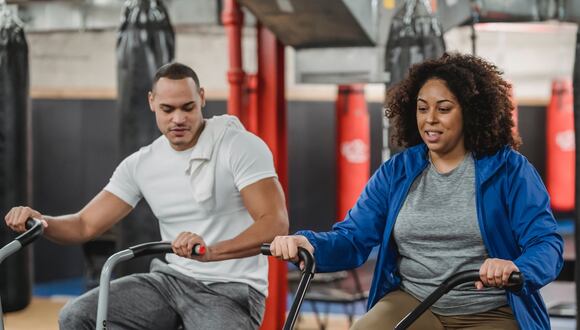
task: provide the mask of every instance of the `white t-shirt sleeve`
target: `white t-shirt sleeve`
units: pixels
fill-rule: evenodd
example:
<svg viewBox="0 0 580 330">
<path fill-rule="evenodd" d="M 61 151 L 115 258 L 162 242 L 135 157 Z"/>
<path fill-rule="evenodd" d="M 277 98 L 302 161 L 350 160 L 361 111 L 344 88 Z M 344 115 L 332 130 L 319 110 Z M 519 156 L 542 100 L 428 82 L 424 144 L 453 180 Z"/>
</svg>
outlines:
<svg viewBox="0 0 580 330">
<path fill-rule="evenodd" d="M 229 162 L 233 174 L 235 187 L 240 191 L 247 186 L 262 179 L 272 177 L 277 177 L 273 161 L 273 157 L 267 145 L 260 138 L 249 132 L 242 131 L 227 135 L 229 138 L 228 148 Z"/>
<path fill-rule="evenodd" d="M 124 159 L 115 170 L 108 184 L 103 189 L 115 195 L 134 208 L 143 196 L 135 180 L 135 169 L 138 158 L 138 152 L 137 152 Z"/>
</svg>

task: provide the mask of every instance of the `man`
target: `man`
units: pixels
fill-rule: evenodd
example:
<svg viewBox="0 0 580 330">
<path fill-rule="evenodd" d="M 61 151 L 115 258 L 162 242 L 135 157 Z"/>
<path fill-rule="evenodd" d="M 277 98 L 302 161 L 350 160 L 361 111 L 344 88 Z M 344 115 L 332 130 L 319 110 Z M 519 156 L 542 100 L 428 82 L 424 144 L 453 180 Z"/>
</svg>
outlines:
<svg viewBox="0 0 580 330">
<path fill-rule="evenodd" d="M 109 328 L 154 329 L 172 329 L 183 323 L 185 329 L 257 329 L 261 322 L 267 290 L 267 258 L 258 255 L 260 243 L 270 241 L 277 235 L 285 235 L 288 230 L 288 219 L 283 192 L 277 179 L 271 154 L 264 142 L 244 129 L 234 116 L 220 116 L 205 120 L 201 117 L 206 98 L 194 70 L 182 64 L 170 63 L 160 68 L 156 74 L 148 99 L 162 136 L 128 157 L 117 167 L 108 185 L 78 213 L 54 217 L 44 215 L 28 207 L 13 207 L 5 217 L 6 224 L 14 230 L 22 233 L 27 217 L 41 219 L 45 226 L 45 236 L 56 242 L 65 244 L 85 242 L 101 234 L 127 215 L 141 198 L 145 198 L 159 221 L 162 239 L 171 240 L 174 253 L 166 256 L 167 264 L 155 259 L 150 273 L 130 275 L 112 282 L 108 322 Z M 61 329 L 94 329 L 98 293 L 95 289 L 68 303 L 61 312 L 59 321 Z M 191 252 L 195 243 L 207 248 L 203 256 L 192 256 Z"/>
</svg>

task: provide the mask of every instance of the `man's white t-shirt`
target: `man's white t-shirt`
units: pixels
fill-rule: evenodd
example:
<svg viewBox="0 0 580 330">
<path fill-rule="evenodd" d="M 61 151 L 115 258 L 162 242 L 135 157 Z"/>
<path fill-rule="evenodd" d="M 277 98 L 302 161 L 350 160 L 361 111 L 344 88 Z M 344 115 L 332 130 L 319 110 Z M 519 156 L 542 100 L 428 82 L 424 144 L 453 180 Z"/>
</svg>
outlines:
<svg viewBox="0 0 580 330">
<path fill-rule="evenodd" d="M 162 240 L 172 241 L 183 231 L 193 232 L 201 236 L 209 246 L 220 241 L 233 238 L 249 227 L 254 221 L 243 204 L 240 192 L 243 188 L 264 178 L 276 177 L 272 156 L 266 144 L 256 136 L 246 131 L 235 117 L 225 115 L 206 120 L 205 127 L 194 147 L 184 151 L 175 151 L 165 136 L 161 136 L 152 143 L 129 156 L 117 167 L 105 189 L 135 208 L 141 198 L 145 198 L 159 222 Z M 202 262 L 180 257 L 174 254 L 169 254 L 165 257 L 170 266 L 182 273 L 204 282 L 239 282 L 248 284 L 267 296 L 267 275 L 268 271 L 267 258 L 260 255 L 252 257 L 214 262 Z"/>
</svg>

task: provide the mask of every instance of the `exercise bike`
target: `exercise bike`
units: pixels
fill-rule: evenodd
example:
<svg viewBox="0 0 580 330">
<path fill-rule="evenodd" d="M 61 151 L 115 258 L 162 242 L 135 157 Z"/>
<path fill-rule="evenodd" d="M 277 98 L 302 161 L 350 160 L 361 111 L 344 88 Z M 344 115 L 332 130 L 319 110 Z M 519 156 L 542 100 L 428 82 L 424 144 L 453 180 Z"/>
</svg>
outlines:
<svg viewBox="0 0 580 330">
<path fill-rule="evenodd" d="M 109 296 L 109 288 L 111 276 L 113 269 L 118 263 L 142 256 L 154 254 L 173 253 L 171 242 L 162 242 L 151 242 L 138 245 L 129 248 L 118 252 L 108 258 L 103 267 L 100 279 L 97 312 L 96 329 L 103 330 L 107 329 L 107 315 Z M 302 275 L 294 300 L 283 329 L 288 330 L 293 329 L 305 293 L 314 274 L 315 265 L 313 256 L 305 249 L 299 247 L 299 260 L 304 262 L 305 266 Z M 195 244 L 192 253 L 198 255 L 202 255 L 204 251 L 203 247 Z M 271 255 L 269 245 L 264 243 L 261 247 L 261 253 L 265 255 Z"/>
<path fill-rule="evenodd" d="M 436 290 L 424 299 L 415 309 L 410 312 L 395 326 L 394 330 L 401 330 L 406 329 L 420 317 L 430 307 L 440 298 L 454 288 L 462 284 L 480 280 L 479 270 L 468 270 L 466 271 L 460 272 L 451 276 L 438 286 Z M 508 287 L 513 290 L 518 290 L 523 283 L 524 279 L 523 275 L 519 272 L 513 272 L 508 279 Z"/>
<path fill-rule="evenodd" d="M 102 272 L 100 282 L 98 307 L 96 329 L 103 330 L 107 329 L 107 316 L 109 284 L 112 270 L 117 263 L 135 258 L 141 256 L 163 253 L 173 253 L 170 242 L 152 242 L 137 245 L 121 251 L 111 256 L 106 262 Z M 479 280 L 479 270 L 470 270 L 454 274 L 446 280 L 431 294 L 419 305 L 399 322 L 394 329 L 399 330 L 407 329 L 412 324 L 432 305 L 442 296 L 447 293 L 452 289 L 462 284 L 472 282 Z M 298 285 L 293 302 L 282 330 L 293 330 L 296 321 L 306 292 L 315 273 L 315 261 L 313 255 L 305 249 L 300 247 L 298 250 L 299 263 L 304 261 L 304 266 L 301 272 L 301 278 Z M 523 284 L 524 279 L 522 274 L 518 272 L 513 272 L 509 278 L 509 287 L 516 290 Z M 265 255 L 271 255 L 270 244 L 262 244 L 261 249 L 261 253 Z M 193 254 L 204 254 L 196 244 Z"/>
<path fill-rule="evenodd" d="M 42 235 L 44 228 L 41 222 L 35 219 L 30 218 L 25 222 L 25 227 L 27 231 L 18 236 L 12 241 L 0 249 L 0 263 L 2 263 L 6 258 L 15 253 L 19 251 L 25 246 L 31 243 L 37 238 Z M 4 330 L 4 326 L 2 306 L 0 300 L 0 330 Z"/>
</svg>

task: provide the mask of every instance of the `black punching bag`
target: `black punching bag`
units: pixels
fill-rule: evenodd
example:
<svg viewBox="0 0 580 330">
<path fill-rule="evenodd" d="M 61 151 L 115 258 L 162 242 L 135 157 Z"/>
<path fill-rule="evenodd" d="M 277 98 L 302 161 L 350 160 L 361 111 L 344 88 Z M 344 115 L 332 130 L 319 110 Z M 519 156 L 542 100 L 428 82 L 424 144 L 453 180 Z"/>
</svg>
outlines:
<svg viewBox="0 0 580 330">
<path fill-rule="evenodd" d="M 147 94 L 151 87 L 153 77 L 158 68 L 174 59 L 175 49 L 175 41 L 174 32 L 165 8 L 160 0 L 132 0 L 126 2 L 121 25 L 117 40 L 117 66 L 119 111 L 121 116 L 121 152 L 123 157 L 127 156 L 153 141 L 160 134 L 157 128 L 153 114 L 149 110 L 147 99 Z"/>
<path fill-rule="evenodd" d="M 12 206 L 27 205 L 28 190 L 27 127 L 29 115 L 29 94 L 28 47 L 22 25 L 14 14 L 10 13 L 4 5 L 0 4 L 0 212 L 2 219 L 0 226 L 0 246 L 4 246 L 17 236 L 4 225 L 3 217 Z M 3 310 L 7 312 L 23 309 L 29 304 L 31 297 L 32 279 L 31 248 L 27 247 L 8 258 L 0 265 L 0 293 Z"/>
<path fill-rule="evenodd" d="M 151 88 L 153 77 L 158 68 L 174 59 L 175 49 L 175 35 L 166 9 L 161 0 L 132 0 L 126 2 L 117 41 L 117 59 L 118 95 L 120 122 L 120 150 L 123 158 L 152 142 L 160 133 L 156 125 L 154 114 L 150 111 L 147 96 Z M 157 221 L 145 202 L 141 202 L 129 216 L 120 223 L 120 248 L 160 239 Z M 120 272 L 124 274 L 147 271 L 149 266 L 150 258 L 140 258 L 120 265 Z"/>
<path fill-rule="evenodd" d="M 396 83 L 406 77 L 409 68 L 414 64 L 422 62 L 427 59 L 432 59 L 440 57 L 445 51 L 445 46 L 442 28 L 438 21 L 431 11 L 430 2 L 426 0 L 405 0 L 403 4 L 396 12 L 392 20 L 386 47 L 385 56 L 385 70 L 390 73 L 390 85 Z"/>
<path fill-rule="evenodd" d="M 390 28 L 385 53 L 385 71 L 390 73 L 390 80 L 386 87 L 394 85 L 406 77 L 411 66 L 429 59 L 439 58 L 445 51 L 445 45 L 443 37 L 443 31 L 441 26 L 437 19 L 432 13 L 429 0 L 405 0 L 403 4 L 398 8 L 393 17 Z M 402 150 L 400 146 L 393 145 L 383 146 L 384 159 L 391 154 Z M 392 130 L 389 129 L 389 122 L 385 119 L 383 133 L 389 135 L 388 142 L 391 143 Z"/>
</svg>

